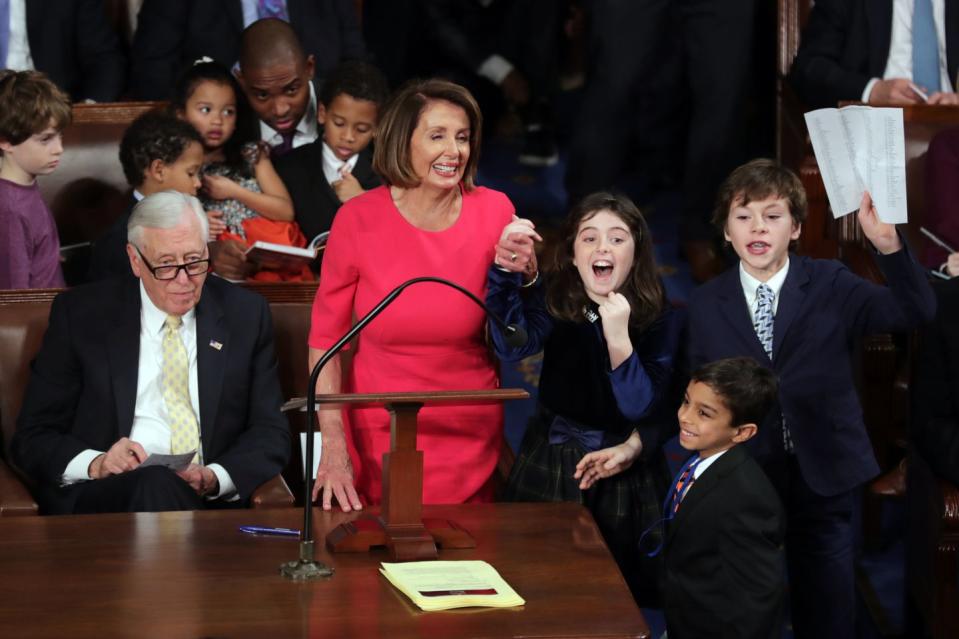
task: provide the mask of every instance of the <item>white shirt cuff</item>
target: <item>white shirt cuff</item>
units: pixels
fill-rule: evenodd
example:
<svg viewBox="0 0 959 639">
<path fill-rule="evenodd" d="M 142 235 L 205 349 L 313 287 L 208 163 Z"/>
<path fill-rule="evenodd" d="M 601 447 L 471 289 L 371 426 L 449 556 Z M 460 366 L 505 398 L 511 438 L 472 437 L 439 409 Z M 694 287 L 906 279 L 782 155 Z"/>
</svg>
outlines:
<svg viewBox="0 0 959 639">
<path fill-rule="evenodd" d="M 89 475 L 89 467 L 93 460 L 103 452 L 100 451 L 88 449 L 83 451 L 73 458 L 68 464 L 61 478 L 61 486 L 65 486 L 77 483 L 83 481 L 87 481 L 91 479 Z"/>
<path fill-rule="evenodd" d="M 874 86 L 879 80 L 879 78 L 872 78 L 866 85 L 864 89 L 863 93 L 861 97 L 861 101 L 868 104 L 870 95 Z"/>
<path fill-rule="evenodd" d="M 500 85 L 508 74 L 514 69 L 513 65 L 507 60 L 498 54 L 494 54 L 489 57 L 482 63 L 477 71 L 479 75 L 485 77 L 495 84 Z"/>
<path fill-rule="evenodd" d="M 236 488 L 228 472 L 219 464 L 214 463 L 206 466 L 216 475 L 218 480 L 219 490 L 215 496 L 209 494 L 208 498 L 212 499 L 225 498 L 226 501 L 234 501 L 240 498 L 236 492 Z"/>
</svg>

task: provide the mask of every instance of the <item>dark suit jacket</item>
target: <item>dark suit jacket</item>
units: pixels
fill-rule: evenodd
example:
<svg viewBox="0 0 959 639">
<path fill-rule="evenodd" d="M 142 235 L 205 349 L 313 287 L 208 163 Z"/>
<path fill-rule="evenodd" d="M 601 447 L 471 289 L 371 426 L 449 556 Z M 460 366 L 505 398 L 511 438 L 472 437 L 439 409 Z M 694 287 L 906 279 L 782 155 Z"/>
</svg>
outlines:
<svg viewBox="0 0 959 639">
<path fill-rule="evenodd" d="M 710 637 L 736 639 L 779 638 L 782 632 L 782 608 L 785 588 L 783 542 L 785 527 L 783 508 L 775 490 L 761 469 L 742 446 L 734 446 L 709 466 L 691 486 L 673 520 L 668 522 L 664 544 L 663 599 L 669 639 L 705 639 Z"/>
<path fill-rule="evenodd" d="M 203 56 L 211 57 L 229 68 L 238 60 L 243 21 L 242 3 L 238 0 L 145 0 L 139 13 L 137 30 L 132 47 L 130 89 L 136 99 L 170 99 L 177 79 L 193 61 Z M 322 85 L 322 81 L 342 59 L 365 58 L 365 49 L 354 2 L 350 0 L 286 0 L 290 22 L 305 52 L 315 57 L 317 85 Z"/>
<path fill-rule="evenodd" d="M 92 246 L 88 281 L 95 281 L 119 275 L 126 275 L 131 273 L 129 261 L 126 251 L 127 237 L 127 227 L 132 210 L 138 201 L 131 194 L 125 211 L 105 232 Z"/>
<path fill-rule="evenodd" d="M 136 400 L 140 323 L 140 282 L 131 275 L 85 285 L 59 294 L 51 307 L 50 322 L 40 350 L 34 362 L 12 445 L 13 462 L 37 483 L 37 497 L 45 512 L 60 513 L 72 511 L 73 491 L 59 487 L 59 480 L 69 462 L 84 449 L 106 450 L 121 437 L 130 435 Z M 288 425 L 280 410 L 282 399 L 276 368 L 271 316 L 264 298 L 210 275 L 206 280 L 196 311 L 197 333 L 197 358 L 201 438 L 205 463 L 219 463 L 229 473 L 242 500 L 247 500 L 258 486 L 280 472 L 288 460 L 290 445 Z M 212 340 L 222 345 L 220 349 L 211 346 Z"/>
<path fill-rule="evenodd" d="M 330 230 L 336 212 L 342 204 L 323 173 L 322 155 L 323 145 L 321 130 L 320 137 L 314 142 L 297 148 L 275 160 L 275 168 L 290 193 L 295 208 L 295 219 L 309 242 L 319 234 Z M 368 146 L 359 155 L 353 174 L 366 191 L 381 185 L 382 181 L 372 168 L 372 146 Z"/>
<path fill-rule="evenodd" d="M 835 107 L 840 100 L 860 100 L 866 85 L 871 78 L 882 78 L 888 59 L 892 27 L 892 0 L 817 0 L 811 11 L 808 22 L 802 33 L 799 50 L 789 74 L 789 81 L 809 108 Z M 945 0 L 945 31 L 948 74 L 954 83 L 959 63 L 959 0 Z"/>
<path fill-rule="evenodd" d="M 693 369 L 705 363 L 726 357 L 749 356 L 774 370 L 780 379 L 779 407 L 761 427 L 754 450 L 757 456 L 783 455 L 781 428 L 777 421 L 780 411 L 790 430 L 799 466 L 808 485 L 819 495 L 830 496 L 843 493 L 877 475 L 878 468 L 864 423 L 854 381 L 851 358 L 854 342 L 861 335 L 914 328 L 934 317 L 935 299 L 923 269 L 905 248 L 895 254 L 875 257 L 888 283 L 888 289 L 856 276 L 838 261 L 813 259 L 791 255 L 789 269 L 780 297 L 775 317 L 772 361 L 767 357 L 755 333 L 743 293 L 738 265 L 694 291 L 689 302 L 690 358 Z"/>
<path fill-rule="evenodd" d="M 27 33 L 31 56 L 36 69 L 45 73 L 75 101 L 90 99 L 100 102 L 114 101 L 121 95 L 126 77 L 126 63 L 117 35 L 107 20 L 103 0 L 26 0 Z"/>
<path fill-rule="evenodd" d="M 937 474 L 959 484 L 959 278 L 935 284 L 939 305 L 935 321 L 922 332 L 913 399 L 913 416 L 911 433 L 915 446 Z"/>
</svg>

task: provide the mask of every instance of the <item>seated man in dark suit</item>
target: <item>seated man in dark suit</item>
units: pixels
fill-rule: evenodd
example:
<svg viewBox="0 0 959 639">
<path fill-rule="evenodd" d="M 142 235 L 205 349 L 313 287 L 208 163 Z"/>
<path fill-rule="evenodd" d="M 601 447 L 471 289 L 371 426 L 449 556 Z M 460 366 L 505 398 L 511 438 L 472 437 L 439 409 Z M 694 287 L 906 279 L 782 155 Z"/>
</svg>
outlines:
<svg viewBox="0 0 959 639">
<path fill-rule="evenodd" d="M 43 72 L 76 102 L 89 99 L 100 102 L 116 100 L 125 86 L 126 60 L 121 52 L 118 37 L 107 20 L 103 0 L 31 0 L 19 3 L 20 11 L 15 11 L 15 2 L 0 2 L 0 23 L 8 28 L 0 28 L 0 67 L 18 70 L 34 69 Z"/>
<path fill-rule="evenodd" d="M 959 280 L 945 281 L 935 285 L 938 307 L 935 321 L 923 329 L 913 399 L 912 439 L 917 450 L 937 474 L 955 483 L 959 483 Z"/>
<path fill-rule="evenodd" d="M 72 289 L 54 299 L 44 343 L 34 362 L 12 445 L 13 462 L 35 482 L 35 494 L 44 514 L 179 510 L 245 503 L 258 486 L 278 474 L 287 462 L 290 446 L 288 426 L 280 411 L 281 393 L 276 371 L 271 317 L 267 304 L 260 296 L 208 275 L 207 219 L 196 198 L 167 190 L 143 199 L 134 209 L 129 222 L 127 254 L 135 278 L 126 275 Z M 162 466 L 140 467 L 152 454 L 194 454 L 189 464 L 176 472 Z"/>
<path fill-rule="evenodd" d="M 131 54 L 131 91 L 137 99 L 168 99 L 172 97 L 175 81 L 188 65 L 202 56 L 208 56 L 230 68 L 239 60 L 241 32 L 257 20 L 265 18 L 279 18 L 288 21 L 306 52 L 315 59 L 317 76 L 320 81 L 343 59 L 365 58 L 365 49 L 353 0 L 277 0 L 270 3 L 254 0 L 145 0 L 140 11 Z"/>
<path fill-rule="evenodd" d="M 790 71 L 789 80 L 801 99 L 810 107 L 835 107 L 839 101 L 908 105 L 926 102 L 933 104 L 959 104 L 954 84 L 959 63 L 959 18 L 956 3 L 927 0 L 887 0 L 883 2 L 868 0 L 816 0 L 801 38 L 799 51 Z"/>
</svg>

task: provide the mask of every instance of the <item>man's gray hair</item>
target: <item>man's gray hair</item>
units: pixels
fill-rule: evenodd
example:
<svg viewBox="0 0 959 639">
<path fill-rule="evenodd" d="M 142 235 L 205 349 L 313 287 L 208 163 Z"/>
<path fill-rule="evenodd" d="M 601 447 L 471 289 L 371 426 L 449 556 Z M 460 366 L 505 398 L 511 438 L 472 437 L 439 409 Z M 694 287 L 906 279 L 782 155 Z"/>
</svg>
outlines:
<svg viewBox="0 0 959 639">
<path fill-rule="evenodd" d="M 128 224 L 127 240 L 142 250 L 143 231 L 145 228 L 166 229 L 174 228 L 180 224 L 186 211 L 195 215 L 200 227 L 204 244 L 207 240 L 209 235 L 209 224 L 205 213 L 198 199 L 180 192 L 171 190 L 167 190 L 144 197 L 133 209 Z"/>
</svg>

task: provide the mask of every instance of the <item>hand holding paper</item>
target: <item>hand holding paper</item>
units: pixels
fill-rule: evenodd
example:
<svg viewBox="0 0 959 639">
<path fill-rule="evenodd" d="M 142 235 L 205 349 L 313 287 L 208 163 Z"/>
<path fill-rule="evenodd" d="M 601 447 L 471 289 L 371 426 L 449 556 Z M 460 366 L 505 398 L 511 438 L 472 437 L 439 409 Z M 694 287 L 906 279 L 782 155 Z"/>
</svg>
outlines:
<svg viewBox="0 0 959 639">
<path fill-rule="evenodd" d="M 852 106 L 841 109 L 820 109 L 804 114 L 816 158 L 834 217 L 841 217 L 857 209 L 864 191 L 868 191 L 874 201 L 874 208 L 880 220 L 889 224 L 907 223 L 905 163 L 905 145 L 902 110 L 898 108 L 875 108 L 860 106 Z"/>
<path fill-rule="evenodd" d="M 896 231 L 895 224 L 889 224 L 880 220 L 868 190 L 863 193 L 857 217 L 864 234 L 879 252 L 886 255 L 896 252 L 902 248 L 902 244 Z"/>
</svg>

